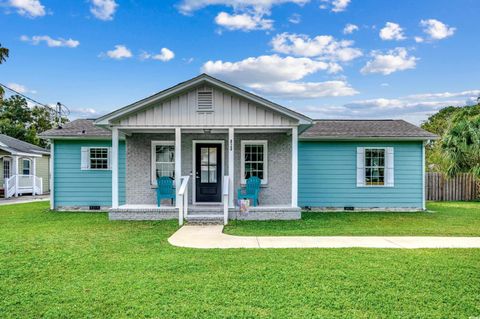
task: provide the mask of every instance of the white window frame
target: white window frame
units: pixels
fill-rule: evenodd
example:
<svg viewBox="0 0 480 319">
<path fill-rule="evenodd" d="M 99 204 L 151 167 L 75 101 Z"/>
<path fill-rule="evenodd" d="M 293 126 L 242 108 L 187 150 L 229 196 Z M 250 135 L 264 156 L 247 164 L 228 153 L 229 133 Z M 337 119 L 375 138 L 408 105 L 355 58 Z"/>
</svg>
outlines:
<svg viewBox="0 0 480 319">
<path fill-rule="evenodd" d="M 363 159 L 364 165 L 363 169 L 364 171 L 364 186 L 367 187 L 386 187 L 387 185 L 387 148 L 385 147 L 364 147 L 364 155 Z M 368 185 L 367 182 L 366 169 L 367 171 L 366 160 L 366 155 L 367 151 L 371 151 L 372 150 L 383 150 L 384 152 L 384 163 L 383 167 L 384 173 L 383 180 L 384 178 L 383 184 L 373 185 Z M 369 167 L 372 168 L 372 166 Z M 382 166 L 377 166 L 380 167 Z"/>
<path fill-rule="evenodd" d="M 81 170 L 103 171 L 106 171 L 111 170 L 111 147 L 105 146 L 90 146 L 86 147 L 81 147 Z M 91 165 L 91 149 L 106 149 L 107 151 L 107 168 L 92 168 Z"/>
<path fill-rule="evenodd" d="M 32 172 L 32 160 L 28 158 L 22 158 L 22 175 L 33 175 L 31 174 Z M 25 162 L 29 162 L 28 167 L 28 174 L 23 173 L 25 172 Z"/>
<path fill-rule="evenodd" d="M 3 173 L 4 180 L 11 177 L 11 176 L 15 174 L 12 174 L 13 168 L 13 159 L 10 157 L 4 157 L 3 160 L 3 170 L 2 175 Z M 6 167 L 5 163 L 8 162 L 8 175 L 7 177 L 5 173 L 6 171 Z"/>
<path fill-rule="evenodd" d="M 155 186 L 156 187 L 157 186 L 156 175 L 156 146 L 161 145 L 166 145 L 170 146 L 173 145 L 175 149 L 175 141 L 151 141 L 151 185 Z M 175 157 L 172 163 L 175 164 Z"/>
<path fill-rule="evenodd" d="M 245 175 L 245 146 L 248 145 L 262 145 L 264 148 L 263 165 L 264 173 L 263 177 L 265 177 L 261 180 L 261 184 L 264 185 L 268 184 L 268 141 L 266 140 L 241 140 L 241 184 L 246 184 L 246 181 L 244 177 Z"/>
<path fill-rule="evenodd" d="M 368 146 L 366 147 L 361 147 L 357 148 L 357 169 L 358 171 L 359 159 L 359 149 L 362 149 L 361 154 L 361 166 L 360 170 L 362 175 L 361 180 L 359 180 L 359 173 L 357 170 L 357 187 L 375 188 L 394 187 L 394 147 Z M 367 185 L 366 176 L 366 154 L 367 150 L 384 150 L 384 185 Z"/>
</svg>

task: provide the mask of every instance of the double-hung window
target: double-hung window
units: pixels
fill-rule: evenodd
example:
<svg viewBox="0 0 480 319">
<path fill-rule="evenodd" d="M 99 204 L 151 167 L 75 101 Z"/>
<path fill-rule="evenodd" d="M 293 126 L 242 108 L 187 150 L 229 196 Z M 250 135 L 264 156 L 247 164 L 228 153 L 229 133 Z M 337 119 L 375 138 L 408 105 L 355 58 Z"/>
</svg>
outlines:
<svg viewBox="0 0 480 319">
<path fill-rule="evenodd" d="M 30 175 L 31 173 L 31 160 L 29 159 L 24 159 L 22 160 L 23 164 L 23 169 L 22 171 L 23 175 Z"/>
<path fill-rule="evenodd" d="M 111 147 L 81 147 L 81 170 L 111 170 Z"/>
<path fill-rule="evenodd" d="M 156 180 L 160 177 L 165 176 L 175 178 L 175 150 L 174 141 L 152 141 L 152 146 L 151 151 L 152 155 L 151 178 L 151 182 L 154 186 L 157 184 Z"/>
<path fill-rule="evenodd" d="M 366 148 L 365 151 L 365 184 L 368 186 L 385 186 L 385 149 L 380 149 Z"/>
<path fill-rule="evenodd" d="M 394 187 L 394 155 L 392 147 L 357 147 L 357 186 L 362 187 L 376 186 L 383 187 Z"/>
<path fill-rule="evenodd" d="M 254 140 L 250 141 L 241 141 L 241 182 L 246 184 L 246 181 L 249 177 L 254 176 L 260 178 L 262 184 L 267 184 L 268 180 L 268 168 L 267 151 L 268 145 L 267 141 L 263 140 Z"/>
</svg>

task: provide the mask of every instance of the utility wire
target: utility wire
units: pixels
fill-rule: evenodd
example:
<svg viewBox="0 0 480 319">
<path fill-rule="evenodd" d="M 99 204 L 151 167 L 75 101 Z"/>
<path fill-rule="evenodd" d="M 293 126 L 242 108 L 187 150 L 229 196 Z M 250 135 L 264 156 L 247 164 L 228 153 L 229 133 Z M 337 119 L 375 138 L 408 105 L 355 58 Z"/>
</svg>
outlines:
<svg viewBox="0 0 480 319">
<path fill-rule="evenodd" d="M 63 104 L 59 102 L 57 102 L 56 107 L 57 108 L 55 108 L 51 106 L 40 102 L 7 86 L 1 83 L 0 82 L 0 86 L 16 94 L 21 96 L 26 99 L 36 104 L 44 107 L 48 109 L 52 112 L 54 112 L 60 119 L 62 116 L 62 114 L 66 116 L 70 115 L 70 111 L 68 107 Z"/>
</svg>

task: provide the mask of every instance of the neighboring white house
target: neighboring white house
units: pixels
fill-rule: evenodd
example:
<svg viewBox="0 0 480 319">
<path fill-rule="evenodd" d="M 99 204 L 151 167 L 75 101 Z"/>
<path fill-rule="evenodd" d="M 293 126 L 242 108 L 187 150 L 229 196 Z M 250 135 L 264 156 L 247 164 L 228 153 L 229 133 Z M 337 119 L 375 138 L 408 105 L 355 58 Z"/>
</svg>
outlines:
<svg viewBox="0 0 480 319">
<path fill-rule="evenodd" d="M 40 147 L 11 137 L 0 133 L 0 181 L 1 189 L 5 198 L 26 194 L 33 194 L 38 195 L 49 192 L 49 183 L 50 167 L 49 163 L 50 155 L 49 151 Z"/>
</svg>

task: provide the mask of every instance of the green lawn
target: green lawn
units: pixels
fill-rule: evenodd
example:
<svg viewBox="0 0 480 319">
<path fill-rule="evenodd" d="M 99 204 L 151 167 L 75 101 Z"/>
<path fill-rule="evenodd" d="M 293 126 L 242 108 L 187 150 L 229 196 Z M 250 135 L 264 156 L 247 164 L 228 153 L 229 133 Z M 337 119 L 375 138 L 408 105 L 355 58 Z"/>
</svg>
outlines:
<svg viewBox="0 0 480 319">
<path fill-rule="evenodd" d="M 480 236 L 480 202 L 432 202 L 427 205 L 428 212 L 397 213 L 393 212 L 338 212 L 318 213 L 304 212 L 300 221 L 232 221 L 225 229 L 226 233 L 238 235 L 316 235 L 320 236 L 343 235 L 397 235 L 404 236 L 408 235 L 427 236 Z"/>
<path fill-rule="evenodd" d="M 109 222 L 105 213 L 56 213 L 48 211 L 48 202 L 21 205 L 0 207 L 0 318 L 120 318 L 124 317 L 147 318 L 255 318 L 259 317 L 280 318 L 436 318 L 467 318 L 480 316 L 480 249 L 426 249 L 422 250 L 380 249 L 346 249 L 200 250 L 171 247 L 166 240 L 177 228 L 176 221 L 158 222 Z M 435 203 L 430 209 L 438 210 Z"/>
</svg>

